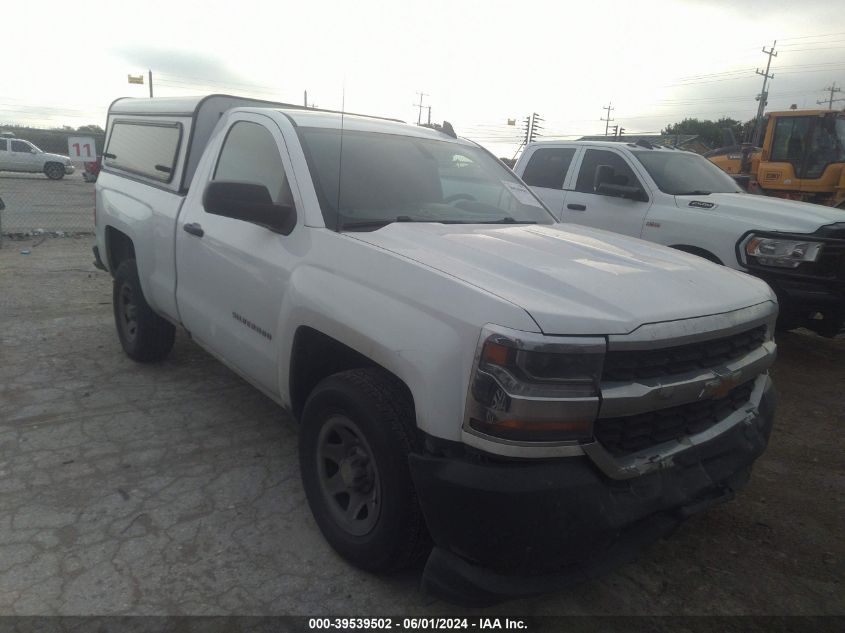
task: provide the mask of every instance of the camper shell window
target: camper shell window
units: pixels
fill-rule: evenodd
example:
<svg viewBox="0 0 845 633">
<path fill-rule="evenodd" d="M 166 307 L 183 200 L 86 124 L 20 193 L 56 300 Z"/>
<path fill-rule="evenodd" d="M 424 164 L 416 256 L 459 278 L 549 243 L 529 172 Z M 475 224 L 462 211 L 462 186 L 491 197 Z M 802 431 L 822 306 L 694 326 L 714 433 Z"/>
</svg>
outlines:
<svg viewBox="0 0 845 633">
<path fill-rule="evenodd" d="M 104 162 L 106 166 L 135 174 L 161 182 L 168 183 L 173 179 L 182 136 L 182 123 L 117 120 L 113 123 L 107 146 L 104 153 Z"/>
</svg>

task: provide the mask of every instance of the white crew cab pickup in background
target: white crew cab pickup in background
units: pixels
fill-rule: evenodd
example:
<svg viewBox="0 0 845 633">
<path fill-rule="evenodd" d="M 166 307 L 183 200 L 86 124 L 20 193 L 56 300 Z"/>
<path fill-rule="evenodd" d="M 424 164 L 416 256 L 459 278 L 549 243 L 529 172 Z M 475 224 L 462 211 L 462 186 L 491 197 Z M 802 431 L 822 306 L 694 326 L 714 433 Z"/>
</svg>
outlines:
<svg viewBox="0 0 845 633">
<path fill-rule="evenodd" d="M 845 210 L 745 193 L 728 175 L 698 154 L 643 143 L 543 141 L 529 144 L 513 169 L 545 203 L 561 222 L 600 228 L 670 246 L 749 273 L 769 282 L 780 301 L 780 326 L 786 329 L 803 325 L 831 337 L 845 328 Z"/>
<path fill-rule="evenodd" d="M 340 555 L 362 568 L 381 573 L 427 558 L 422 585 L 449 600 L 478 604 L 553 590 L 629 557 L 644 544 L 666 535 L 685 517 L 731 497 L 748 479 L 753 462 L 765 449 L 773 422 L 774 396 L 767 370 L 774 358 L 775 296 L 764 282 L 691 255 L 604 231 L 561 224 L 513 173 L 480 146 L 442 131 L 385 120 L 212 95 L 201 99 L 121 99 L 110 106 L 102 171 L 96 183 L 96 261 L 113 276 L 113 306 L 118 336 L 127 355 L 139 361 L 161 361 L 172 348 L 176 326 L 295 416 L 300 425 L 299 453 L 304 489 L 318 526 Z"/>
</svg>

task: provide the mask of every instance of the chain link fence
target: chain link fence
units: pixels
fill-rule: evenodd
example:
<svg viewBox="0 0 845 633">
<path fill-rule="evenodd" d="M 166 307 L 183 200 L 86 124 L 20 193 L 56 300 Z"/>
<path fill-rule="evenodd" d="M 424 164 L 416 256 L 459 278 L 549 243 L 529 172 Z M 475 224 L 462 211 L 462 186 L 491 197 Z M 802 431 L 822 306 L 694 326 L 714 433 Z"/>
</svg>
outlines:
<svg viewBox="0 0 845 633">
<path fill-rule="evenodd" d="M 60 180 L 51 180 L 42 174 L 0 173 L 0 197 L 5 205 L 5 210 L 0 211 L 0 240 L 25 239 L 34 235 L 69 236 L 81 234 L 92 234 L 94 230 L 93 210 L 95 184 L 83 180 L 81 165 L 76 171 Z"/>
</svg>

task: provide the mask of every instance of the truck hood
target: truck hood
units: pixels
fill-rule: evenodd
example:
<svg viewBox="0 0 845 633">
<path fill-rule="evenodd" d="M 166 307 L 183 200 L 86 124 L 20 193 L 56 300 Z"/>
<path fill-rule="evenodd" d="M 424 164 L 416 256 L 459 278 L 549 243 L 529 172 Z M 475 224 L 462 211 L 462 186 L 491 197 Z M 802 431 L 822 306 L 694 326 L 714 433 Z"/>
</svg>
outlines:
<svg viewBox="0 0 845 633">
<path fill-rule="evenodd" d="M 822 226 L 845 221 L 845 210 L 814 204 L 788 200 L 768 196 L 737 193 L 714 193 L 704 196 L 675 196 L 676 205 L 681 208 L 693 207 L 703 212 L 727 216 L 736 219 L 744 220 L 747 224 L 747 230 L 757 229 L 787 232 L 812 233 Z M 706 209 L 708 204 L 715 205 Z"/>
<path fill-rule="evenodd" d="M 622 235 L 575 225 L 556 225 L 552 226 L 448 225 L 425 223 L 394 223 L 372 232 L 348 233 L 351 237 L 418 262 L 475 286 L 525 309 L 545 334 L 591 335 L 626 334 L 644 324 L 722 313 L 773 300 L 774 295 L 766 284 L 752 277 L 709 262 L 700 258 Z"/>
</svg>

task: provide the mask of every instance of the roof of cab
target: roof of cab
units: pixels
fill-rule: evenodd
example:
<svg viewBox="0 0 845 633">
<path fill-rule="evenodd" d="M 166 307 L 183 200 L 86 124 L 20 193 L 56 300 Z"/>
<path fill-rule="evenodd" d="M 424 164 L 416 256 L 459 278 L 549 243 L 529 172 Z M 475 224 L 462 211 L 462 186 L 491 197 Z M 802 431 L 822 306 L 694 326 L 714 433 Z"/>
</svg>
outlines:
<svg viewBox="0 0 845 633">
<path fill-rule="evenodd" d="M 440 140 L 446 139 L 466 143 L 463 139 L 455 139 L 440 131 L 428 127 L 409 124 L 397 120 L 329 111 L 297 109 L 278 109 L 278 111 L 290 118 L 296 126 L 314 128 L 338 129 L 342 128 L 347 131 L 359 131 L 401 135 Z"/>
<path fill-rule="evenodd" d="M 608 141 L 586 140 L 548 140 L 532 142 L 528 147 L 543 146 L 555 146 L 568 145 L 609 148 L 626 148 L 630 150 L 646 150 L 650 149 L 663 150 L 669 150 L 679 153 L 694 153 L 680 148 L 661 146 L 663 145 L 654 145 L 650 148 L 636 143 L 632 141 Z"/>
</svg>

